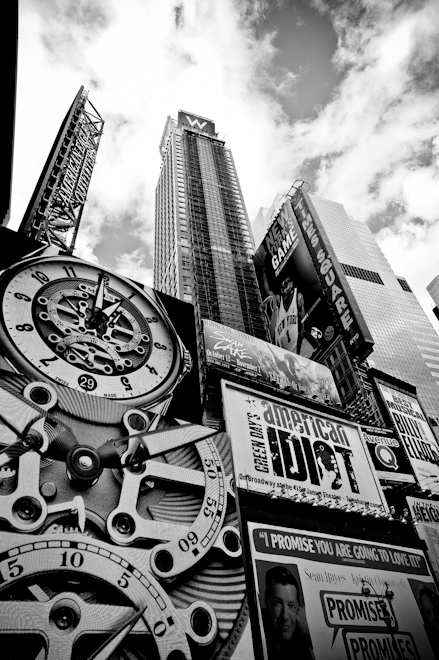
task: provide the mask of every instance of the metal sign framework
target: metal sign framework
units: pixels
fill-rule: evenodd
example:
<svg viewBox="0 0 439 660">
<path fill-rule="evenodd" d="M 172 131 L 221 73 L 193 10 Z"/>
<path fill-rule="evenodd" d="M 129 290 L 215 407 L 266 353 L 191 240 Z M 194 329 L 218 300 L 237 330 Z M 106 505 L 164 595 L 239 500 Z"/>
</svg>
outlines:
<svg viewBox="0 0 439 660">
<path fill-rule="evenodd" d="M 88 99 L 88 94 L 82 85 L 61 126 L 27 209 L 21 224 L 19 231 L 43 243 L 59 247 L 68 254 L 72 254 L 83 211 L 100 141 L 103 131 L 104 121 Z"/>
</svg>

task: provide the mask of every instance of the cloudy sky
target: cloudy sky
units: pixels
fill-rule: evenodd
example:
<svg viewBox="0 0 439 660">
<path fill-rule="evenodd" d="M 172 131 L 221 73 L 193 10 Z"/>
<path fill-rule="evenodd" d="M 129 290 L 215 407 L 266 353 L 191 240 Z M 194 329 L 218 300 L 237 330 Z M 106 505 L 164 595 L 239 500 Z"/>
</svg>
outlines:
<svg viewBox="0 0 439 660">
<path fill-rule="evenodd" d="M 368 223 L 397 274 L 405 275 L 427 312 L 434 306 L 425 288 L 439 271 L 439 0 L 62 0 L 20 0 L 18 83 L 11 229 L 18 227 L 57 130 L 81 84 L 89 91 L 89 98 L 104 119 L 105 126 L 77 244 L 76 254 L 152 285 L 154 193 L 160 167 L 159 142 L 167 115 L 177 118 L 179 108 L 213 119 L 219 133 L 233 153 L 251 222 L 261 206 L 269 207 L 277 192 L 287 192 L 296 178 L 310 182 L 312 192 L 344 204 L 349 215 Z"/>
</svg>

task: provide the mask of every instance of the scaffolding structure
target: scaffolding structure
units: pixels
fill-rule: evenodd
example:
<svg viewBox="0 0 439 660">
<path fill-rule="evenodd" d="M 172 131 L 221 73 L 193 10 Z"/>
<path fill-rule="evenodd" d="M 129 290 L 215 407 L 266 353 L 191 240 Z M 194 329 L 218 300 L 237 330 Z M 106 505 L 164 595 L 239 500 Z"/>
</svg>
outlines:
<svg viewBox="0 0 439 660">
<path fill-rule="evenodd" d="M 83 211 L 100 141 L 103 131 L 104 121 L 88 99 L 88 92 L 81 86 L 61 126 L 27 208 L 19 229 L 25 235 L 42 243 L 60 248 L 69 255 L 73 253 L 77 234 Z"/>
</svg>

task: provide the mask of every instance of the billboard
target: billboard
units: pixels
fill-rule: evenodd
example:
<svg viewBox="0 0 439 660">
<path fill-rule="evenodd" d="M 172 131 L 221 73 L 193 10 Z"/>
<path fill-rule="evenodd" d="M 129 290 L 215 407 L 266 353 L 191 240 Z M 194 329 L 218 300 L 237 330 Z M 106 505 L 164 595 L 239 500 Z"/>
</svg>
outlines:
<svg viewBox="0 0 439 660">
<path fill-rule="evenodd" d="M 216 135 L 215 130 L 215 125 L 213 121 L 204 117 L 180 110 L 179 109 L 178 116 L 178 127 L 185 126 L 191 129 L 193 129 L 214 135 Z"/>
<path fill-rule="evenodd" d="M 254 381 L 264 382 L 278 388 L 329 404 L 340 404 L 340 400 L 331 371 L 327 367 L 274 345 L 210 320 L 203 320 L 204 332 L 206 362 L 231 372 L 250 377 Z"/>
<path fill-rule="evenodd" d="M 402 392 L 387 385 L 377 381 L 378 390 L 384 402 L 397 431 L 398 436 L 404 444 L 408 456 L 421 489 L 439 493 L 439 447 L 416 397 Z"/>
<path fill-rule="evenodd" d="M 227 430 L 231 439 L 236 484 L 240 488 L 268 495 L 278 492 L 293 495 L 297 490 L 307 496 L 316 497 L 329 504 L 338 505 L 383 506 L 384 500 L 362 441 L 359 426 L 331 416 L 317 413 L 306 408 L 270 397 L 266 397 L 252 390 L 222 381 L 224 412 Z"/>
<path fill-rule="evenodd" d="M 432 569 L 439 582 L 439 502 L 426 499 L 422 499 L 411 497 L 407 497 L 407 502 L 412 519 L 416 522 L 416 530 L 420 538 L 424 540 Z"/>
<path fill-rule="evenodd" d="M 103 132 L 104 121 L 88 99 L 88 92 L 81 86 L 61 125 L 39 178 L 18 231 L 45 244 L 55 246 L 71 254 L 74 249 L 77 235 L 95 163 L 98 149 Z"/>
<path fill-rule="evenodd" d="M 0 282 L 0 460 L 0 633 L 4 641 L 1 658 L 133 658 L 191 658 L 247 660 L 253 658 L 242 551 L 232 481 L 232 461 L 228 435 L 182 419 L 192 415 L 191 397 L 198 392 L 198 372 L 195 368 L 195 390 L 190 392 L 191 360 L 186 348 L 194 343 L 193 307 L 74 257 L 46 255 L 26 259 L 3 271 Z"/>
<path fill-rule="evenodd" d="M 303 189 L 298 189 L 292 199 L 291 204 L 299 224 L 310 255 L 317 272 L 326 299 L 330 301 L 331 309 L 339 322 L 345 342 L 349 349 L 350 353 L 360 358 L 366 357 L 371 351 L 374 343 L 370 332 L 332 247 L 309 195 Z"/>
<path fill-rule="evenodd" d="M 398 482 L 415 483 L 415 478 L 411 465 L 406 454 L 403 442 L 398 437 L 393 429 L 384 428 L 369 426 L 361 426 L 363 439 L 371 457 L 375 470 L 380 482 Z"/>
<path fill-rule="evenodd" d="M 300 355 L 314 359 L 324 353 L 341 334 L 350 353 L 354 356 L 363 357 L 369 353 L 373 344 L 372 339 L 345 277 L 320 224 L 314 221 L 315 210 L 312 214 L 302 191 L 298 191 L 291 201 L 286 200 L 255 255 L 254 261 L 272 342 Z"/>
<path fill-rule="evenodd" d="M 439 633 L 437 605 L 439 601 L 437 590 L 423 554 L 420 550 L 274 526 L 248 522 L 248 528 L 262 649 L 261 659 L 268 660 L 297 657 L 303 660 L 434 660 L 438 649 Z"/>
</svg>

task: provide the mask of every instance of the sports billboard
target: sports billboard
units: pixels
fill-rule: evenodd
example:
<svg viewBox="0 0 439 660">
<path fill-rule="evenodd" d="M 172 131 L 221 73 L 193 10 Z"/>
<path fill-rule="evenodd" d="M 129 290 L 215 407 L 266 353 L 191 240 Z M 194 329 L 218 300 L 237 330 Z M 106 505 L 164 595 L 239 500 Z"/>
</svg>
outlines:
<svg viewBox="0 0 439 660">
<path fill-rule="evenodd" d="M 210 320 L 203 320 L 206 362 L 230 372 L 250 377 L 254 381 L 265 382 L 277 388 L 299 394 L 305 397 L 331 404 L 340 404 L 340 398 L 330 368 L 259 339 Z"/>
<path fill-rule="evenodd" d="M 315 211 L 310 207 L 303 191 L 299 190 L 291 201 L 286 200 L 255 255 L 254 261 L 272 342 L 300 355 L 315 359 L 329 349 L 340 334 L 352 356 L 363 357 L 370 352 L 373 341 L 341 268 L 334 254 Z"/>
<path fill-rule="evenodd" d="M 403 442 L 397 436 L 393 429 L 384 428 L 369 426 L 361 426 L 363 439 L 371 457 L 375 470 L 380 482 L 398 482 L 415 483 L 415 478 L 411 464 L 406 454 Z"/>
<path fill-rule="evenodd" d="M 335 417 L 314 412 L 304 407 L 271 397 L 267 397 L 247 388 L 222 381 L 224 412 L 227 430 L 231 440 L 236 485 L 240 488 L 257 493 L 270 495 L 279 491 L 287 496 L 300 492 L 307 496 L 317 497 L 330 504 L 339 505 L 384 506 L 384 499 L 362 441 L 358 426 Z"/>
<path fill-rule="evenodd" d="M 439 449 L 436 440 L 416 397 L 393 388 L 386 384 L 377 381 L 378 390 L 385 404 L 399 437 L 404 444 L 408 456 L 421 489 L 439 493 Z"/>
<path fill-rule="evenodd" d="M 438 649 L 439 633 L 437 606 L 439 602 L 438 592 L 422 551 L 414 549 L 281 527 L 247 522 L 249 538 L 263 658 L 267 660 L 296 657 L 305 660 L 434 660 Z"/>
<path fill-rule="evenodd" d="M 330 305 L 332 312 L 338 320 L 346 344 L 352 354 L 360 358 L 366 357 L 371 351 L 374 343 L 371 334 L 324 229 L 322 223 L 310 197 L 303 189 L 299 187 L 292 199 L 291 204 L 318 275 L 323 292 Z"/>
</svg>

